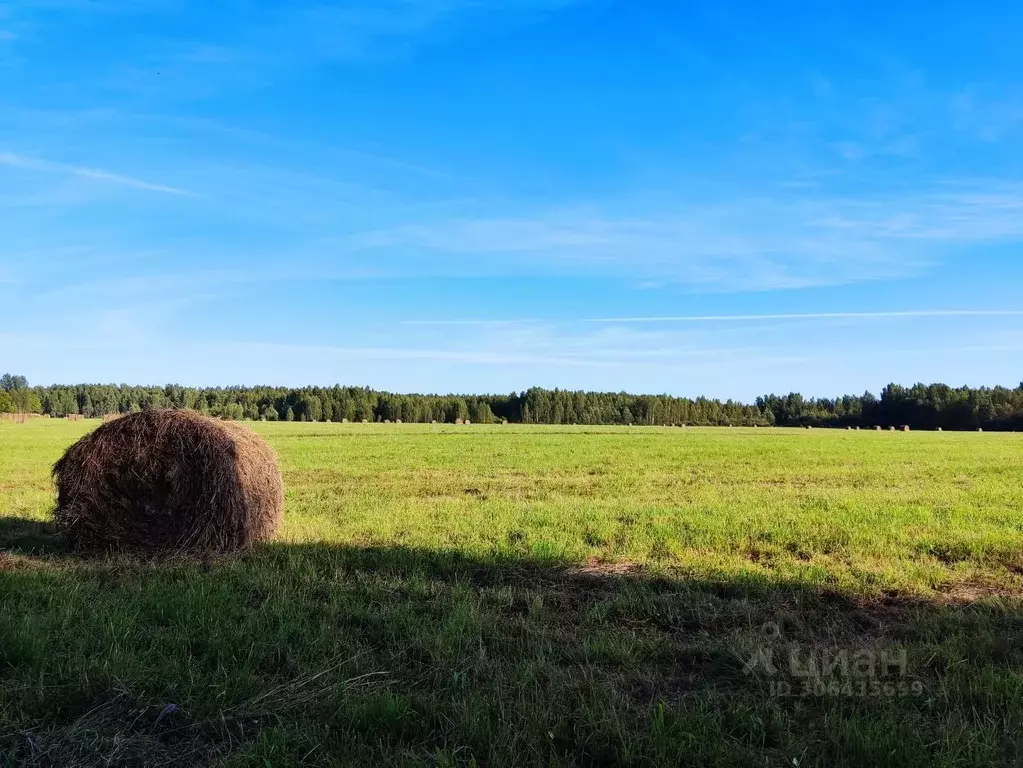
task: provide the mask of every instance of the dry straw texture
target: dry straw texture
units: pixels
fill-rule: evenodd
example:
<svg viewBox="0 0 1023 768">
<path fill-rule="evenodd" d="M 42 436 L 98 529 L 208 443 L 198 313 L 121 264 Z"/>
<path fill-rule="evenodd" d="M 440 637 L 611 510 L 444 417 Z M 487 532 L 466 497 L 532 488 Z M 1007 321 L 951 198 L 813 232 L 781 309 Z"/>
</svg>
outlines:
<svg viewBox="0 0 1023 768">
<path fill-rule="evenodd" d="M 283 486 L 275 454 L 259 435 L 235 423 L 216 420 L 189 411 L 149 410 L 105 423 L 70 447 L 52 470 L 59 494 L 55 522 L 75 546 L 87 549 L 123 549 L 153 554 L 206 554 L 240 551 L 273 536 L 282 521 Z"/>
</svg>

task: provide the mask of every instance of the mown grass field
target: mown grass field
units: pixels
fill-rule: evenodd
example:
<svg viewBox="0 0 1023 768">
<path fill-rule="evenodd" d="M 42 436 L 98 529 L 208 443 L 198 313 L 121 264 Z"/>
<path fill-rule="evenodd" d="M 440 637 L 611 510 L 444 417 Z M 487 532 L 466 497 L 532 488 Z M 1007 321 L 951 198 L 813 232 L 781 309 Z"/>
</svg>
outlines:
<svg viewBox="0 0 1023 768">
<path fill-rule="evenodd" d="M 281 540 L 243 557 L 209 562 L 145 562 L 123 557 L 87 557 L 68 552 L 46 523 L 54 502 L 48 469 L 67 445 L 97 423 L 38 422 L 0 427 L 0 765 L 551 765 L 948 766 L 1019 765 L 1023 751 L 1023 436 L 1011 434 L 895 433 L 781 430 L 403 425 L 258 424 L 280 455 L 286 486 L 286 529 Z M 843 655 L 860 663 L 813 670 L 809 662 Z"/>
</svg>

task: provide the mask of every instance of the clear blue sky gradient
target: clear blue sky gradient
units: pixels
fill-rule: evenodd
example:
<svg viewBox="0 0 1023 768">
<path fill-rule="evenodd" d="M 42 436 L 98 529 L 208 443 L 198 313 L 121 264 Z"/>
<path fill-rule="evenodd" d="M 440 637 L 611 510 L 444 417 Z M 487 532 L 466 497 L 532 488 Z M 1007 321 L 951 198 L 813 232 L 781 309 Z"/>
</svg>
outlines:
<svg viewBox="0 0 1023 768">
<path fill-rule="evenodd" d="M 631 2 L 551 0 L 357 0 L 345 3 L 148 0 L 8 0 L 0 5 L 0 306 L 0 366 L 40 383 L 85 381 L 196 384 L 363 384 L 400 391 L 509 391 L 535 385 L 749 398 L 764 392 L 797 390 L 816 395 L 877 390 L 889 381 L 1017 385 L 1023 377 L 1023 82 L 1023 5 L 1017 2 Z"/>
</svg>

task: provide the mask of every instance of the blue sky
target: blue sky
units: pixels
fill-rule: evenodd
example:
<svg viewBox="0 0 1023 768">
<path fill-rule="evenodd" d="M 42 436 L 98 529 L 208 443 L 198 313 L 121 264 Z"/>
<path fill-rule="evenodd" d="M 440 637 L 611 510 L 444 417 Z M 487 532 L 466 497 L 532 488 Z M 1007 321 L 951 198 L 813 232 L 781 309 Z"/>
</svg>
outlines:
<svg viewBox="0 0 1023 768">
<path fill-rule="evenodd" d="M 797 390 L 818 395 L 880 389 L 887 381 L 1017 385 L 1023 377 L 1023 82 L 1023 5 L 1009 2 L 614 2 L 607 0 L 365 0 L 343 3 L 164 0 L 6 0 L 0 3 L 0 299 L 6 321 L 0 333 L 0 369 L 22 373 L 34 382 L 357 384 L 402 391 L 510 391 L 536 385 L 749 398 L 764 392 Z"/>
</svg>

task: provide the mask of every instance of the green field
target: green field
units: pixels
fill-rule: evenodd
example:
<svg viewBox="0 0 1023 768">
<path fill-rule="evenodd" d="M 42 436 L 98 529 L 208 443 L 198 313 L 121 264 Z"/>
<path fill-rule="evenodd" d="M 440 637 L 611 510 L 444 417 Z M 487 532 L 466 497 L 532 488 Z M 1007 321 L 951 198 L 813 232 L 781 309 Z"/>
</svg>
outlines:
<svg viewBox="0 0 1023 768">
<path fill-rule="evenodd" d="M 552 765 L 949 766 L 1020 765 L 1023 753 L 1023 435 L 779 430 L 415 425 L 257 424 L 280 455 L 286 488 L 286 527 L 280 540 L 241 558 L 198 562 L 150 562 L 69 554 L 46 522 L 54 502 L 48 469 L 67 445 L 97 423 L 40 421 L 0 425 L 0 765 Z"/>
</svg>

